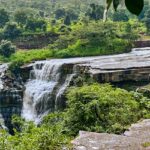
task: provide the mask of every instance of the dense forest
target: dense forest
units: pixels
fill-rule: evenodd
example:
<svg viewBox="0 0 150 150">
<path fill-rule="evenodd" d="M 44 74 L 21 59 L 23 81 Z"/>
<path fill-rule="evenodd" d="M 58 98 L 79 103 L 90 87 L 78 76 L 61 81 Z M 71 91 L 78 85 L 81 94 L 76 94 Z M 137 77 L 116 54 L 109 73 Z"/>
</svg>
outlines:
<svg viewBox="0 0 150 150">
<path fill-rule="evenodd" d="M 10 63 L 8 76 L 16 76 L 20 70 L 20 66 L 34 62 L 37 60 L 42 60 L 54 58 L 67 58 L 118 54 L 130 52 L 134 45 L 136 40 L 144 40 L 150 39 L 150 4 L 149 0 L 145 0 L 145 4 L 143 10 L 139 16 L 131 14 L 126 8 L 124 4 L 120 4 L 116 12 L 112 7 L 109 9 L 107 22 L 103 22 L 103 15 L 105 7 L 105 0 L 19 0 L 0 0 L 0 63 Z M 26 120 L 15 115 L 12 118 L 13 134 L 9 134 L 7 130 L 0 129 L 0 150 L 59 150 L 64 149 L 68 150 L 73 148 L 70 141 L 76 137 L 81 130 L 104 133 L 105 132 L 109 133 L 122 134 L 131 124 L 136 122 L 143 118 L 150 118 L 150 97 L 137 92 L 133 90 L 122 89 L 110 84 L 100 84 L 95 81 L 79 77 L 74 82 L 70 88 L 65 93 L 65 98 L 67 102 L 67 106 L 65 110 L 52 113 L 44 117 L 41 123 L 37 125 L 30 121 L 24 121 Z"/>
<path fill-rule="evenodd" d="M 0 31 L 1 47 L 7 46 L 7 47 L 11 47 L 11 43 L 16 46 L 17 52 L 14 54 L 15 50 L 14 48 L 10 48 L 10 52 L 4 53 L 2 49 L 0 60 L 10 61 L 14 60 L 19 61 L 25 63 L 21 61 L 26 61 L 26 62 L 38 59 L 43 59 L 49 57 L 69 57 L 99 55 L 127 52 L 133 45 L 133 41 L 139 38 L 143 38 L 143 35 L 148 35 L 150 23 L 149 24 L 150 12 L 149 7 L 149 3 L 147 0 L 145 3 L 144 9 L 138 17 L 128 12 L 125 8 L 123 4 L 119 6 L 118 11 L 115 12 L 112 7 L 109 11 L 108 16 L 108 20 L 106 23 L 102 23 L 104 8 L 105 7 L 104 2 L 98 0 L 92 1 L 79 1 L 75 0 L 59 1 L 49 1 L 47 0 L 38 2 L 33 0 L 29 1 L 14 0 L 13 2 L 8 0 L 9 1 L 1 1 L 0 16 L 0 24 L 1 28 Z M 22 49 L 30 49 L 31 51 L 27 52 L 25 51 L 18 51 Z M 34 54 L 34 59 L 33 57 L 34 50 L 32 49 L 37 49 L 36 54 Z M 28 53 L 28 58 L 24 55 Z"/>
</svg>

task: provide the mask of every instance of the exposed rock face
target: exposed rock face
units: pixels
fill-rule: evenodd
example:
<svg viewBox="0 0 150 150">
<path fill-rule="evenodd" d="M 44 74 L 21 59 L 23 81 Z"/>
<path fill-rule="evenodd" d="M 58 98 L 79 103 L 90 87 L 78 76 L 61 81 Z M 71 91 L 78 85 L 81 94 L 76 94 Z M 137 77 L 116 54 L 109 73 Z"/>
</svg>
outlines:
<svg viewBox="0 0 150 150">
<path fill-rule="evenodd" d="M 132 81 L 149 81 L 150 79 L 150 48 L 143 48 L 141 49 L 133 49 L 131 53 L 109 56 L 95 57 L 95 60 L 93 57 L 93 60 L 86 63 L 79 64 L 78 67 L 79 65 L 80 70 L 87 70 L 88 73 L 99 82 L 113 82 Z"/>
<path fill-rule="evenodd" d="M 0 123 L 2 126 L 4 125 L 8 127 L 10 132 L 12 132 L 11 118 L 14 114 L 21 115 L 23 94 L 23 86 L 21 80 L 22 79 L 17 79 L 13 78 L 9 75 L 7 71 L 8 69 L 8 64 L 2 64 L 4 65 L 0 65 L 0 118 L 1 122 Z"/>
<path fill-rule="evenodd" d="M 72 142 L 74 146 L 75 150 L 150 150 L 150 144 L 146 146 L 146 143 L 150 143 L 150 119 L 146 120 L 143 120 L 143 121 L 136 124 L 133 124 L 129 130 L 124 133 L 124 135 L 119 135 L 103 133 L 96 133 L 80 131 L 79 136 Z"/>
<path fill-rule="evenodd" d="M 136 47 L 150 47 L 150 40 L 139 40 L 134 43 Z"/>
</svg>

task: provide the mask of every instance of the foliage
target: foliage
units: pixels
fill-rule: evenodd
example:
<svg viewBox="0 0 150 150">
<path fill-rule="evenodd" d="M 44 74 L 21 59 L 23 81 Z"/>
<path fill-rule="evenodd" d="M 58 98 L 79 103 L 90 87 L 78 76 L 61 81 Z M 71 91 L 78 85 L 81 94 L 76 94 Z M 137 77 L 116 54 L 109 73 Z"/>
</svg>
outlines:
<svg viewBox="0 0 150 150">
<path fill-rule="evenodd" d="M 19 62 L 23 62 L 23 64 L 26 63 L 28 63 L 32 61 L 41 60 L 48 58 L 51 58 L 53 54 L 52 51 L 44 49 L 37 50 L 35 49 L 36 50 L 24 51 L 17 51 L 15 54 L 11 56 L 9 60 L 15 64 L 16 61 L 16 63 Z"/>
<path fill-rule="evenodd" d="M 65 13 L 65 9 L 61 8 L 63 9 L 59 8 L 61 9 L 57 9 L 55 12 L 55 18 L 58 19 L 63 18 L 64 17 L 66 12 Z"/>
<path fill-rule="evenodd" d="M 64 24 L 66 25 L 70 25 L 71 23 L 71 21 L 69 15 L 67 15 L 64 20 Z"/>
<path fill-rule="evenodd" d="M 9 149 L 20 150 L 55 150 L 59 150 L 64 149 L 71 150 L 71 146 L 70 142 L 73 137 L 71 135 L 77 135 L 80 130 L 92 131 L 101 132 L 121 133 L 131 124 L 137 121 L 141 118 L 150 118 L 149 114 L 150 112 L 150 100 L 142 96 L 141 94 L 132 92 L 132 93 L 122 89 L 114 88 L 108 84 L 102 84 L 100 85 L 95 83 L 90 85 L 84 85 L 81 87 L 73 87 L 68 90 L 67 95 L 68 100 L 67 103 L 67 109 L 63 112 L 58 112 L 52 113 L 46 116 L 41 123 L 37 126 L 32 122 L 27 122 L 23 119 L 16 116 L 13 117 L 12 122 L 15 131 L 13 136 L 9 135 L 6 131 L 0 130 L 0 149 L 11 150 Z"/>
<path fill-rule="evenodd" d="M 135 0 L 124 0 L 126 6 L 129 11 L 134 14 L 139 15 L 141 12 L 144 6 L 144 0 L 137 0 L 139 1 Z M 115 10 L 116 10 L 118 6 L 121 2 L 121 0 L 106 0 L 107 8 L 108 10 L 111 4 L 112 2 L 113 4 L 113 6 Z"/>
<path fill-rule="evenodd" d="M 0 9 L 0 27 L 4 27 L 5 24 L 9 21 L 9 17 L 8 12 L 4 9 Z"/>
<path fill-rule="evenodd" d="M 117 88 L 113 88 L 111 85 L 105 84 L 100 85 L 98 84 L 93 84 L 91 85 L 86 85 L 82 87 L 74 87 L 70 89 L 67 95 L 68 101 L 68 107 L 65 113 L 64 121 L 64 125 L 66 129 L 71 135 L 75 135 L 81 130 L 100 132 L 122 133 L 130 124 L 135 122 L 139 120 L 141 118 L 148 117 L 150 104 L 150 100 L 137 93 L 130 93 L 125 90 Z"/>
<path fill-rule="evenodd" d="M 26 30 L 35 31 L 39 30 L 40 31 L 46 31 L 47 25 L 46 21 L 42 19 L 29 18 L 27 21 L 26 25 L 25 29 L 26 27 Z"/>
<path fill-rule="evenodd" d="M 14 39 L 20 35 L 21 34 L 21 30 L 18 28 L 16 23 L 13 23 L 9 22 L 5 25 L 4 29 L 3 34 L 5 38 Z"/>
<path fill-rule="evenodd" d="M 146 147 L 150 147 L 150 142 L 145 142 L 147 143 L 143 143 L 142 146 L 146 148 Z"/>
<path fill-rule="evenodd" d="M 148 10 L 146 14 L 145 23 L 146 23 L 147 31 L 149 34 L 150 32 L 150 10 Z"/>
<path fill-rule="evenodd" d="M 122 10 L 118 10 L 120 11 L 116 11 L 113 15 L 112 19 L 114 20 L 112 21 L 128 21 L 129 19 L 125 12 Z"/>
<path fill-rule="evenodd" d="M 90 17 L 90 19 L 96 20 L 103 19 L 103 17 L 104 7 L 100 5 L 97 5 L 93 3 L 94 4 L 90 4 L 90 6 L 89 11 L 88 9 L 85 15 Z"/>
<path fill-rule="evenodd" d="M 28 17 L 27 12 L 24 10 L 17 10 L 14 15 L 14 19 L 18 24 L 18 25 L 22 27 L 26 24 Z"/>
<path fill-rule="evenodd" d="M 15 129 L 18 129 L 18 126 L 21 130 L 21 132 L 15 131 L 15 135 L 12 136 L 7 133 L 4 131 L 0 131 L 1 136 L 0 137 L 0 149 L 11 150 L 9 149 L 20 150 L 61 150 L 64 148 L 68 149 L 67 150 L 71 149 L 70 140 L 72 139 L 68 137 L 69 136 L 63 134 L 61 126 L 57 124 L 56 125 L 52 124 L 54 125 L 49 124 L 49 126 L 45 124 L 41 125 L 40 127 L 36 127 L 32 122 L 26 122 L 22 119 L 16 118 L 17 117 L 13 118 L 13 123 L 15 126 L 15 128 L 17 124 L 17 128 Z"/>
<path fill-rule="evenodd" d="M 11 42 L 6 40 L 2 40 L 0 44 L 0 55 L 4 56 L 5 57 L 10 57 L 14 52 L 15 54 L 16 48 Z"/>
<path fill-rule="evenodd" d="M 114 54 L 126 52 L 130 51 L 132 46 L 133 41 L 138 38 L 137 33 L 132 30 L 132 27 L 130 28 L 131 30 L 127 30 L 127 27 L 131 26 L 130 25 L 129 23 L 118 23 L 110 22 L 104 23 L 100 21 L 96 22 L 92 21 L 94 22 L 89 22 L 88 25 L 84 24 L 78 25 L 72 28 L 71 32 L 67 32 L 60 36 L 58 40 L 56 40 L 53 44 L 49 45 L 50 48 L 55 50 L 55 57 L 69 57 L 86 56 L 99 55 Z"/>
</svg>

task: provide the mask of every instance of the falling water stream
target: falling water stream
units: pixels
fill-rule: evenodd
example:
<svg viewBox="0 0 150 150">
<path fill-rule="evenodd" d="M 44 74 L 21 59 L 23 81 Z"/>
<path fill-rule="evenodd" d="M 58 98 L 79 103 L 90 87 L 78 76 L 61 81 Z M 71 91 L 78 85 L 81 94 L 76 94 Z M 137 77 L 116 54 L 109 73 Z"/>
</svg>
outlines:
<svg viewBox="0 0 150 150">
<path fill-rule="evenodd" d="M 65 62 L 61 60 L 51 60 L 49 61 L 40 61 L 35 63 L 33 67 L 33 69 L 30 73 L 30 78 L 28 82 L 26 84 L 26 90 L 24 94 L 24 102 L 23 107 L 22 116 L 28 120 L 31 120 L 36 122 L 36 123 L 40 122 L 41 118 L 46 114 L 53 111 L 58 109 L 59 106 L 62 107 L 61 105 L 65 105 L 60 101 L 61 97 L 68 86 L 74 75 L 74 74 L 71 70 L 71 73 L 64 73 L 63 69 Z"/>
</svg>

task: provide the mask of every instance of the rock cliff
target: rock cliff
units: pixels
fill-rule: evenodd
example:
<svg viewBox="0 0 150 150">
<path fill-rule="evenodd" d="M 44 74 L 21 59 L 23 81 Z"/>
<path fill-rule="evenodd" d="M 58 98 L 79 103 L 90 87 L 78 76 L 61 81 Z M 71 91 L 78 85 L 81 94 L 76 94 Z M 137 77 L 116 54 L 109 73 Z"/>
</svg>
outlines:
<svg viewBox="0 0 150 150">
<path fill-rule="evenodd" d="M 8 127 L 9 131 L 12 132 L 12 130 L 11 119 L 14 114 L 21 115 L 22 106 L 23 98 L 23 86 L 22 82 L 18 79 L 11 77 L 11 76 L 8 72 L 8 64 L 3 64 L 1 65 L 0 66 L 0 120 L 1 120 L 0 124 L 3 128 L 5 124 L 5 126 Z"/>
</svg>

